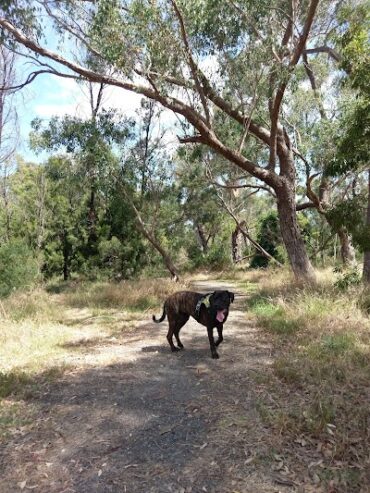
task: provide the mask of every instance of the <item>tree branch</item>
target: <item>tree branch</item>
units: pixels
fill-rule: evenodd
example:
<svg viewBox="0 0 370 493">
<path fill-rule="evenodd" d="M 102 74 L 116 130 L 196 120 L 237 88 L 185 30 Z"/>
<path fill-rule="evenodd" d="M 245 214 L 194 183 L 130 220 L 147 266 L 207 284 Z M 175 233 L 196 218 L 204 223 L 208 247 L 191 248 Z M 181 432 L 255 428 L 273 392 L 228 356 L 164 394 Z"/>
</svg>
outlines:
<svg viewBox="0 0 370 493">
<path fill-rule="evenodd" d="M 75 75 L 62 73 L 53 69 L 46 69 L 44 70 L 34 71 L 29 74 L 28 75 L 25 81 L 17 85 L 9 86 L 0 86 L 0 91 L 5 91 L 22 89 L 34 81 L 38 75 L 45 74 L 47 73 L 50 74 L 65 78 L 79 79 L 79 77 Z"/>
<path fill-rule="evenodd" d="M 300 35 L 288 67 L 289 72 L 288 74 L 278 88 L 272 105 L 271 116 L 271 136 L 270 153 L 269 166 L 271 169 L 276 157 L 277 147 L 278 122 L 282 101 L 289 81 L 290 75 L 297 64 L 304 48 L 313 22 L 315 13 L 319 2 L 319 0 L 311 0 L 308 11 L 302 34 Z"/>
<path fill-rule="evenodd" d="M 220 188 L 227 189 L 234 189 L 249 188 L 256 189 L 257 192 L 261 190 L 267 191 L 267 192 L 275 198 L 276 198 L 276 196 L 272 189 L 268 187 L 261 185 L 251 185 L 247 184 L 237 185 L 225 185 L 220 183 L 216 181 L 211 180 L 210 183 Z"/>
<path fill-rule="evenodd" d="M 202 104 L 204 110 L 207 123 L 210 125 L 210 115 L 208 107 L 206 98 L 202 87 L 199 80 L 198 74 L 199 70 L 194 60 L 189 43 L 184 21 L 182 14 L 179 9 L 177 4 L 175 0 L 171 0 L 174 9 L 177 17 L 179 21 L 180 25 L 181 34 L 187 56 L 196 87 L 201 100 Z"/>
<path fill-rule="evenodd" d="M 300 211 L 304 210 L 308 208 L 317 208 L 315 204 L 312 202 L 305 202 L 307 203 L 297 204 L 296 205 L 296 211 Z"/>
<path fill-rule="evenodd" d="M 194 143 L 204 144 L 205 143 L 205 139 L 200 135 L 195 135 L 193 136 L 187 136 L 183 137 L 177 136 L 178 139 L 181 144 Z"/>
<path fill-rule="evenodd" d="M 222 204 L 225 209 L 234 220 L 237 226 L 240 231 L 253 245 L 260 253 L 268 258 L 272 261 L 276 263 L 278 266 L 283 267 L 283 265 L 276 259 L 267 252 L 259 243 L 255 241 L 245 229 L 239 221 L 238 219 L 230 208 L 226 203 L 222 196 L 223 195 L 219 195 L 220 200 Z"/>
<path fill-rule="evenodd" d="M 328 46 L 319 46 L 321 47 L 317 47 L 303 50 L 307 54 L 309 54 L 326 53 L 337 62 L 341 62 L 341 55 L 334 49 Z"/>
<path fill-rule="evenodd" d="M 58 54 L 40 46 L 37 42 L 27 37 L 4 18 L 0 18 L 0 26 L 10 33 L 17 41 L 27 48 L 68 68 L 83 78 L 91 81 L 119 87 L 157 101 L 172 111 L 185 117 L 188 122 L 202 135 L 206 144 L 220 154 L 244 170 L 271 186 L 276 187 L 280 184 L 280 177 L 257 165 L 243 156 L 240 152 L 235 151 L 224 145 L 210 128 L 205 118 L 190 106 L 172 96 L 166 96 L 149 87 L 134 83 L 96 72 L 64 58 Z M 203 80 L 202 81 L 205 92 L 211 101 L 215 101 L 218 106 L 229 114 L 237 117 L 241 124 L 245 124 L 245 118 L 240 115 L 237 111 L 231 109 L 229 105 L 213 91 L 205 77 L 204 79 L 208 85 L 205 88 Z M 257 136 L 266 142 L 269 142 L 269 136 L 266 130 L 251 122 L 250 127 L 251 131 Z"/>
</svg>

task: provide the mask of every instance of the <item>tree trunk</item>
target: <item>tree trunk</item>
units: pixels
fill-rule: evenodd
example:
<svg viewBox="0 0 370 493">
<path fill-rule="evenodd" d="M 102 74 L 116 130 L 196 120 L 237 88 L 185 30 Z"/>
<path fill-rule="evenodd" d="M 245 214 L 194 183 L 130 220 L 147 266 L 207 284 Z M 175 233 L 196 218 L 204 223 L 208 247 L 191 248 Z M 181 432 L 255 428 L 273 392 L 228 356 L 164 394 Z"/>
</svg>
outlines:
<svg viewBox="0 0 370 493">
<path fill-rule="evenodd" d="M 344 266 L 349 267 L 354 266 L 356 262 L 355 255 L 355 251 L 351 241 L 351 238 L 346 228 L 342 227 L 338 230 L 338 236 L 340 241 L 341 249 L 341 258 Z"/>
<path fill-rule="evenodd" d="M 173 281 L 177 282 L 179 280 L 179 276 L 178 271 L 173 262 L 172 259 L 166 250 L 162 247 L 157 239 L 150 232 L 147 228 L 142 218 L 140 213 L 124 187 L 122 186 L 123 193 L 135 214 L 137 227 L 141 232 L 161 255 L 166 266 L 171 275 Z"/>
<path fill-rule="evenodd" d="M 137 223 L 140 230 L 143 234 L 158 252 L 159 252 L 163 259 L 164 263 L 166 267 L 170 273 L 173 281 L 179 281 L 179 276 L 178 271 L 173 262 L 170 256 L 151 233 L 146 229 L 141 220 L 138 219 Z"/>
<path fill-rule="evenodd" d="M 208 249 L 208 241 L 202 225 L 198 223 L 196 225 L 196 231 L 198 239 L 199 242 L 203 253 L 207 253 Z"/>
<path fill-rule="evenodd" d="M 70 245 L 67 238 L 67 232 L 63 231 L 62 237 L 63 245 L 63 277 L 64 281 L 66 281 L 70 279 L 70 271 L 69 267 L 70 263 Z"/>
<path fill-rule="evenodd" d="M 363 281 L 365 284 L 370 285 L 370 250 L 368 246 L 364 253 L 363 274 Z M 366 228 L 369 234 L 370 230 L 370 168 L 368 171 L 368 202 L 366 220 Z"/>
<path fill-rule="evenodd" d="M 89 201 L 88 206 L 87 219 L 88 231 L 87 252 L 88 256 L 95 255 L 97 252 L 97 239 L 98 237 L 96 229 L 97 216 L 96 209 L 96 202 L 95 183 L 91 185 Z"/>
<path fill-rule="evenodd" d="M 245 238 L 240 228 L 241 225 L 244 229 L 245 223 L 245 221 L 242 221 L 239 226 L 238 224 L 235 229 L 232 233 L 231 239 L 232 247 L 232 257 L 233 263 L 235 263 L 239 262 L 242 256 L 242 248 L 243 240 L 245 240 Z"/>
<path fill-rule="evenodd" d="M 276 194 L 278 212 L 281 234 L 293 272 L 297 280 L 313 283 L 316 279 L 315 273 L 307 253 L 305 244 L 301 234 L 297 219 L 295 190 L 296 178 L 294 158 L 292 147 L 289 137 L 283 128 L 278 137 L 277 150 L 280 167 L 280 180 L 273 187 Z"/>
<path fill-rule="evenodd" d="M 296 214 L 295 194 L 292 186 L 286 181 L 283 187 L 275 190 L 277 195 L 277 203 L 280 227 L 282 236 L 291 266 L 295 276 L 299 280 L 303 280 L 311 282 L 315 282 L 315 274 L 312 266 L 306 251 L 305 245 L 298 225 Z"/>
</svg>

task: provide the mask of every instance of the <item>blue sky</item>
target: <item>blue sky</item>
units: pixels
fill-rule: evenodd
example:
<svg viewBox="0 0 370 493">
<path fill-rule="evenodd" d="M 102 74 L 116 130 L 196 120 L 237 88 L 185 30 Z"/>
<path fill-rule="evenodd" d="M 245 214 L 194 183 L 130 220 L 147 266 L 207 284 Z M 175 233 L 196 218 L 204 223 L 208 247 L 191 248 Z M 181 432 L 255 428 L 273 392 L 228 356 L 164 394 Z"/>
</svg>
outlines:
<svg viewBox="0 0 370 493">
<path fill-rule="evenodd" d="M 87 91 L 83 84 L 79 84 L 73 79 L 59 77 L 49 74 L 40 74 L 34 81 L 19 92 L 15 101 L 19 120 L 20 138 L 20 145 L 16 151 L 26 159 L 32 161 L 39 162 L 45 159 L 45 155 L 36 156 L 29 147 L 28 142 L 31 129 L 31 121 L 37 117 L 47 121 L 53 116 L 63 116 L 67 114 L 87 119 L 90 115 L 89 100 L 87 96 Z M 117 108 L 127 116 L 133 116 L 140 103 L 141 97 L 118 88 L 107 88 L 104 94 L 103 105 L 110 108 Z M 44 34 L 41 44 L 48 49 L 54 51 L 67 58 L 74 58 L 73 54 L 76 50 L 75 46 L 68 38 L 61 42 L 56 35 L 48 19 L 45 17 Z M 31 71 L 41 68 L 26 59 L 20 57 L 18 61 L 16 78 L 18 83 L 23 82 Z M 39 58 L 62 72 L 70 73 L 66 68 L 50 60 Z"/>
<path fill-rule="evenodd" d="M 18 153 L 28 160 L 39 162 L 46 158 L 44 155 L 36 156 L 29 147 L 28 142 L 28 136 L 31 129 L 31 121 L 35 118 L 40 118 L 46 121 L 53 116 L 63 116 L 66 114 L 85 118 L 89 117 L 89 103 L 86 88 L 71 79 L 62 78 L 47 74 L 43 74 L 39 76 L 18 95 L 17 100 L 17 108 L 21 138 Z M 105 95 L 104 104 L 107 107 L 114 107 L 121 110 L 128 116 L 133 116 L 140 103 L 140 96 L 128 92 L 117 88 L 108 88 Z"/>
<path fill-rule="evenodd" d="M 87 119 L 90 115 L 90 108 L 86 87 L 72 79 L 58 77 L 50 74 L 41 74 L 35 80 L 19 93 L 16 101 L 20 132 L 19 146 L 17 152 L 27 160 L 40 163 L 46 159 L 46 154 L 35 155 L 29 147 L 29 133 L 31 129 L 31 121 L 36 118 L 40 118 L 46 121 L 54 116 L 72 115 Z M 140 106 L 141 96 L 116 87 L 110 87 L 104 91 L 103 107 L 119 109 L 126 117 L 135 117 L 135 112 Z M 72 41 L 66 39 L 64 43 L 59 41 L 46 17 L 43 41 L 41 44 L 50 50 L 57 52 L 66 58 L 72 58 L 76 48 Z M 24 59 L 19 59 L 17 71 L 17 81 L 21 82 L 26 79 L 28 73 L 33 70 L 40 70 L 38 66 L 30 66 L 30 62 Z M 164 110 L 160 126 L 168 129 L 173 128 L 176 118 L 171 111 Z M 177 147 L 178 143 L 176 132 L 170 131 L 167 137 L 167 143 L 172 147 Z M 51 60 L 42 59 L 62 72 L 69 71 Z"/>
</svg>

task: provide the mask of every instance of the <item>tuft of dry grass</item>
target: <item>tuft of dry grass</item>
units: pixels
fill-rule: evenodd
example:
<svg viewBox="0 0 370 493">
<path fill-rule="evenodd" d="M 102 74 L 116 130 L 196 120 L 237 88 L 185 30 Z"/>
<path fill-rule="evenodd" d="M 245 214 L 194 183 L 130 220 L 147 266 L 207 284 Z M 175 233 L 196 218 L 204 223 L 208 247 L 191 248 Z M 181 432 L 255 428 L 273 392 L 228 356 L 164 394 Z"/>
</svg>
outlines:
<svg viewBox="0 0 370 493">
<path fill-rule="evenodd" d="M 151 279 L 147 280 L 123 281 L 119 283 L 86 283 L 75 286 L 65 292 L 63 296 L 65 304 L 77 308 L 106 308 L 130 311 L 143 311 L 157 307 L 164 301 L 167 296 L 177 291 L 187 289 L 187 282 L 176 283 L 168 279 Z"/>
<path fill-rule="evenodd" d="M 266 385 L 269 398 L 256 404 L 262 420 L 270 427 L 273 436 L 283 451 L 293 451 L 303 443 L 307 454 L 319 467 L 311 468 L 325 487 L 333 486 L 333 491 L 340 492 L 366 491 L 360 488 L 369 482 L 369 472 L 370 418 L 370 322 L 367 310 L 369 295 L 361 286 L 354 286 L 344 291 L 336 287 L 334 274 L 328 270 L 319 271 L 317 284 L 310 286 L 305 286 L 295 282 L 290 275 L 282 270 L 273 272 L 259 270 L 247 274 L 244 283 L 256 282 L 256 289 L 247 302 L 247 308 L 261 328 L 267 332 L 274 347 L 275 360 L 272 367 L 271 380 Z"/>
<path fill-rule="evenodd" d="M 19 291 L 14 293 L 6 299 L 1 300 L 0 322 L 3 320 L 18 322 L 27 319 L 40 322 L 47 321 L 55 318 L 59 310 L 59 307 L 56 299 L 41 288 L 36 289 L 27 293 Z"/>
</svg>

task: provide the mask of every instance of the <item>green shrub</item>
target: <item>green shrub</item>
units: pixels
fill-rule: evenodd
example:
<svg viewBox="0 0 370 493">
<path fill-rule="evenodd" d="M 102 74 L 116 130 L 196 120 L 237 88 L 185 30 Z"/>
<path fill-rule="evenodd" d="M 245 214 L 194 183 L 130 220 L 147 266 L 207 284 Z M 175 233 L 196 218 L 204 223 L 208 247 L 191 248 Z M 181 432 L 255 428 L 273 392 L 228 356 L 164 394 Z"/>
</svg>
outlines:
<svg viewBox="0 0 370 493">
<path fill-rule="evenodd" d="M 334 284 L 338 289 L 344 291 L 348 289 L 349 287 L 359 285 L 361 282 L 361 276 L 357 269 L 356 268 L 348 271 L 344 273 L 338 278 Z"/>
<path fill-rule="evenodd" d="M 188 247 L 187 251 L 189 258 L 189 270 L 200 269 L 198 268 L 214 269 L 216 270 L 231 267 L 232 262 L 229 248 L 223 240 L 219 242 L 215 242 L 210 245 L 206 253 L 202 251 L 198 245 L 195 242 Z"/>
<path fill-rule="evenodd" d="M 39 274 L 38 262 L 34 253 L 22 240 L 11 240 L 11 241 L 1 246 L 0 247 L 0 296 L 3 297 L 7 296 L 13 291 L 22 288 L 31 288 L 35 283 Z"/>
<path fill-rule="evenodd" d="M 282 243 L 278 217 L 274 211 L 262 218 L 262 219 L 259 225 L 259 230 L 257 236 L 257 241 L 264 249 L 267 252 L 278 261 L 283 262 L 284 260 L 281 254 L 281 249 L 277 249 Z M 271 260 L 257 251 L 251 260 L 250 267 L 253 268 L 267 267 L 270 261 Z"/>
<path fill-rule="evenodd" d="M 220 269 L 228 267 L 231 265 L 231 260 L 230 253 L 229 249 L 225 248 L 225 245 L 221 242 L 212 244 L 205 256 L 206 260 L 206 265 L 214 269 Z"/>
</svg>

